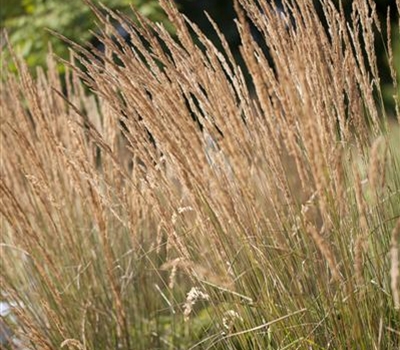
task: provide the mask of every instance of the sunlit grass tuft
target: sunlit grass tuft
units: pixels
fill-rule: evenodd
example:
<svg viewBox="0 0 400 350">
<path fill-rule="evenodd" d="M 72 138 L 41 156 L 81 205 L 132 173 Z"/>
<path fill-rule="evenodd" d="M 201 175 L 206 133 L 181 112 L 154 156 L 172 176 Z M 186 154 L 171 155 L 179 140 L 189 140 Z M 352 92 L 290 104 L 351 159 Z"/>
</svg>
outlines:
<svg viewBox="0 0 400 350">
<path fill-rule="evenodd" d="M 14 341 L 33 349 L 396 349 L 400 346 L 399 283 L 400 167 L 399 120 L 385 114 L 374 48 L 374 32 L 381 29 L 371 1 L 356 0 L 350 23 L 331 1 L 322 1 L 327 31 L 314 7 L 310 3 L 286 1 L 286 22 L 268 2 L 240 0 L 236 5 L 241 43 L 241 52 L 247 71 L 237 65 L 222 36 L 222 53 L 166 0 L 160 1 L 176 29 L 177 37 L 137 14 L 138 22 L 93 8 L 105 28 L 106 52 L 94 54 L 74 44 L 64 81 L 60 80 L 50 55 L 47 70 L 32 78 L 24 62 L 15 58 L 19 75 L 7 75 L 1 85 L 1 223 L 2 299 L 12 305 L 13 312 L 4 320 L 15 334 Z M 113 30 L 107 18 L 126 24 L 133 47 L 109 38 Z M 255 23 L 269 49 L 269 59 L 250 34 L 249 21 Z"/>
</svg>

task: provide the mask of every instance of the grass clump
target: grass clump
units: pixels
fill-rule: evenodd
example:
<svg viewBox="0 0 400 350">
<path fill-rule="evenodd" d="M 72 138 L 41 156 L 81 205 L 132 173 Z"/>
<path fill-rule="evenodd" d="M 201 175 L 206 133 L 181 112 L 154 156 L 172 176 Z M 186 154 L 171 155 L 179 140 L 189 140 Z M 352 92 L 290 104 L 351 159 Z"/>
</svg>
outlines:
<svg viewBox="0 0 400 350">
<path fill-rule="evenodd" d="M 350 23 L 346 21 L 341 7 L 328 0 L 321 1 L 323 20 L 310 2 L 284 1 L 286 18 L 266 2 L 241 0 L 236 3 L 243 61 L 247 72 L 236 64 L 223 36 L 219 35 L 224 51 L 220 53 L 196 27 L 179 14 L 169 1 L 160 2 L 176 29 L 177 38 L 136 13 L 137 22 L 110 11 L 107 16 L 93 8 L 104 28 L 105 53 L 94 54 L 74 44 L 70 62 L 66 62 L 65 82 L 61 82 L 50 55 L 46 72 L 39 70 L 36 79 L 32 78 L 24 62 L 15 57 L 19 76 L 7 75 L 1 85 L 1 127 L 2 298 L 13 305 L 13 316 L 5 319 L 18 341 L 31 349 L 397 349 L 400 345 L 399 285 L 400 171 L 398 94 L 394 96 L 398 115 L 386 116 L 374 47 L 375 37 L 385 32 L 374 11 L 373 1 L 355 0 Z M 112 31 L 107 18 L 126 24 L 133 47 L 108 38 Z M 268 58 L 251 35 L 249 20 L 260 30 L 269 49 Z M 392 68 L 393 86 L 397 87 L 398 72 Z M 393 61 L 390 40 L 387 44 L 389 63 Z"/>
</svg>

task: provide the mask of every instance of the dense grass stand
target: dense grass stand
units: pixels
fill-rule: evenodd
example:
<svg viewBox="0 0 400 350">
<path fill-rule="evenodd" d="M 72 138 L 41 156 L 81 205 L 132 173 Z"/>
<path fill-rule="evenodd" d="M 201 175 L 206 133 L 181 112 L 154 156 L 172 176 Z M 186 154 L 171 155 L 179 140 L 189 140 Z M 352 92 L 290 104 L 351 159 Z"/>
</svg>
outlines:
<svg viewBox="0 0 400 350">
<path fill-rule="evenodd" d="M 400 124 L 398 74 L 390 37 L 400 37 L 377 18 L 373 0 L 355 0 L 350 20 L 346 19 L 340 6 L 329 0 L 321 0 L 323 17 L 309 1 L 282 1 L 287 20 L 268 1 L 239 0 L 235 3 L 243 68 L 237 64 L 225 39 L 215 27 L 220 39 L 220 51 L 167 0 L 160 1 L 175 29 L 174 34 L 134 12 L 133 19 L 92 7 L 102 26 L 105 51 L 94 53 L 71 42 L 72 51 L 64 79 L 59 78 L 53 56 L 49 55 L 47 68 L 33 78 L 24 62 L 14 55 L 19 74 L 4 73 L 0 94 L 1 116 L 1 254 L 2 298 L 13 310 L 1 319 L 13 335 L 6 346 L 23 349 L 396 349 L 400 347 L 399 245 L 400 237 Z M 388 109 L 383 95 L 374 43 L 383 40 L 392 77 L 391 92 L 395 109 Z M 120 39 L 109 21 L 124 24 L 132 46 Z M 251 33 L 250 22 L 257 28 L 268 48 L 268 59 Z M 400 2 L 396 0 L 397 12 L 389 15 L 399 17 Z"/>
</svg>

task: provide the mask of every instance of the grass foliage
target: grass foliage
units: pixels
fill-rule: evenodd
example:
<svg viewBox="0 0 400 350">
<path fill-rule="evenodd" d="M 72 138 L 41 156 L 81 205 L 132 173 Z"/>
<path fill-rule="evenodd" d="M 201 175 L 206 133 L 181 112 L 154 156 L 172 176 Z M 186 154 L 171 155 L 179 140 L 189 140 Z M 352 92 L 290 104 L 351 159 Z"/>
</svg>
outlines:
<svg viewBox="0 0 400 350">
<path fill-rule="evenodd" d="M 25 63 L 14 56 L 19 75 L 6 74 L 1 84 L 1 257 L 2 299 L 13 305 L 13 313 L 3 319 L 26 349 L 398 349 L 400 345 L 400 278 L 399 274 L 400 210 L 399 94 L 395 95 L 397 116 L 386 115 L 373 43 L 385 37 L 386 23 L 379 23 L 372 0 L 355 0 L 351 20 L 347 22 L 340 7 L 329 0 L 322 0 L 323 21 L 309 1 L 285 1 L 286 17 L 278 14 L 267 1 L 240 0 L 236 3 L 242 55 L 247 72 L 236 64 L 222 35 L 220 39 L 225 52 L 219 52 L 197 28 L 180 15 L 168 0 L 160 2 L 176 29 L 177 36 L 137 14 L 139 23 L 112 12 L 107 16 L 93 8 L 103 26 L 107 52 L 95 55 L 71 42 L 74 52 L 66 66 L 65 82 L 60 81 L 53 58 L 49 55 L 48 68 L 32 78 Z M 114 31 L 107 19 L 123 22 L 131 34 L 133 48 L 106 38 Z M 253 39 L 248 21 L 254 22 L 269 48 L 269 59 Z M 389 63 L 394 64 L 391 41 L 385 41 Z M 394 91 L 398 91 L 398 71 L 392 69 Z"/>
</svg>

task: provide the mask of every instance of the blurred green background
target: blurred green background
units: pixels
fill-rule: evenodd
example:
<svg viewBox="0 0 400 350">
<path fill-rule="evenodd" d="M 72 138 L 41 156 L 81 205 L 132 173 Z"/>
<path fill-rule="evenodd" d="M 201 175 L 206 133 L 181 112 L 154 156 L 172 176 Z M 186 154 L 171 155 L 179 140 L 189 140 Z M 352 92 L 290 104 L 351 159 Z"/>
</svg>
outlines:
<svg viewBox="0 0 400 350">
<path fill-rule="evenodd" d="M 30 67 L 44 64 L 46 59 L 46 51 L 50 42 L 56 54 L 64 58 L 68 57 L 68 46 L 49 32 L 47 28 L 53 30 L 79 43 L 83 44 L 91 39 L 92 35 L 89 30 L 96 30 L 95 17 L 83 0 L 1 0 L 0 20 L 2 29 L 6 29 L 11 43 L 18 53 L 23 55 Z M 145 15 L 155 21 L 164 21 L 165 17 L 156 0 L 102 0 L 103 4 L 112 9 L 129 12 L 131 5 L 137 8 Z"/>
</svg>

